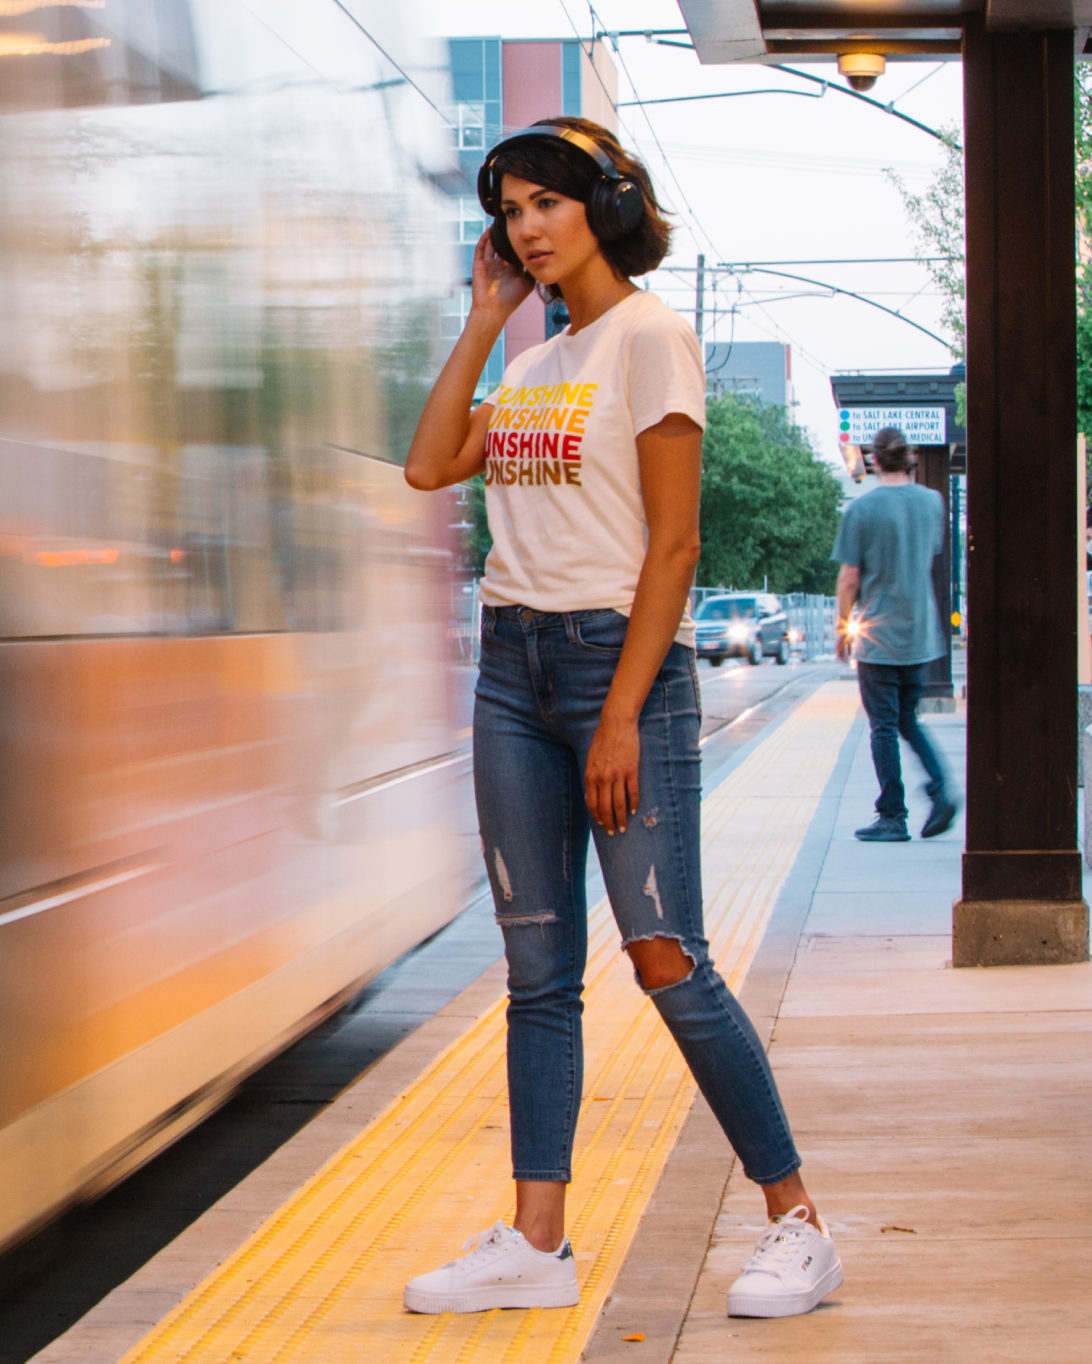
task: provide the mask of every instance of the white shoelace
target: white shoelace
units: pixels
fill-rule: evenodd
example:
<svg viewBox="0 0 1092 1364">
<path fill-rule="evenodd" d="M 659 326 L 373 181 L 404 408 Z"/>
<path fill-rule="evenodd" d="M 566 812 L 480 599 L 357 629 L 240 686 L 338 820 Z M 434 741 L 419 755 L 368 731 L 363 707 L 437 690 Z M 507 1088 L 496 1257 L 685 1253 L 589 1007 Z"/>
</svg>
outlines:
<svg viewBox="0 0 1092 1364">
<path fill-rule="evenodd" d="M 780 1278 L 783 1268 L 797 1255 L 797 1244 L 803 1232 L 808 1226 L 806 1209 L 801 1206 L 795 1208 L 780 1221 L 772 1222 L 759 1238 L 754 1253 L 744 1266 L 743 1273 L 761 1272 Z M 804 1213 L 800 1218 L 797 1213 Z"/>
<path fill-rule="evenodd" d="M 507 1249 L 513 1244 L 514 1239 L 520 1239 L 520 1234 L 511 1229 L 502 1221 L 497 1221 L 493 1226 L 469 1238 L 461 1247 L 466 1253 L 461 1262 L 469 1268 L 481 1264 Z"/>
</svg>

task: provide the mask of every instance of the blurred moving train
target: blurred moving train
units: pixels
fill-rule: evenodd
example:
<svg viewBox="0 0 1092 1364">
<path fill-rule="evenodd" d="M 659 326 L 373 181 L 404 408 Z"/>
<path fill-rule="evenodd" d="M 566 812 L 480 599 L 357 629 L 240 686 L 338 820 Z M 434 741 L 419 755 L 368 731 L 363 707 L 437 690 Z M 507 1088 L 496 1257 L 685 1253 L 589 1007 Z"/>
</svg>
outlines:
<svg viewBox="0 0 1092 1364">
<path fill-rule="evenodd" d="M 126 1174 L 211 1111 L 246 1074 L 345 1001 L 382 967 L 455 916 L 463 881 L 447 798 L 454 767 L 446 672 L 450 507 L 407 490 L 398 465 L 435 365 L 440 301 L 450 287 L 439 179 L 454 155 L 422 87 L 443 65 L 418 47 L 406 6 L 278 0 L 21 0 L 0 13 L 0 1249 Z"/>
</svg>

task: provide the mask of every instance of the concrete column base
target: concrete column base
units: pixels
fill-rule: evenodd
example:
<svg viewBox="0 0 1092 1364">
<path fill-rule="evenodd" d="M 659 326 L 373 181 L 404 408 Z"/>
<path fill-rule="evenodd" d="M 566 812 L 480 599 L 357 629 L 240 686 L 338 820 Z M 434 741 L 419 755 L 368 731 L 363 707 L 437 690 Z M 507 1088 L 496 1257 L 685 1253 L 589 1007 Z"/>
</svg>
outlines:
<svg viewBox="0 0 1092 1364">
<path fill-rule="evenodd" d="M 1089 907 L 1085 901 L 1000 900 L 982 901 L 956 900 L 953 904 L 953 966 L 957 968 L 1039 964 L 1046 965 L 1085 962 L 1089 960 Z"/>
</svg>

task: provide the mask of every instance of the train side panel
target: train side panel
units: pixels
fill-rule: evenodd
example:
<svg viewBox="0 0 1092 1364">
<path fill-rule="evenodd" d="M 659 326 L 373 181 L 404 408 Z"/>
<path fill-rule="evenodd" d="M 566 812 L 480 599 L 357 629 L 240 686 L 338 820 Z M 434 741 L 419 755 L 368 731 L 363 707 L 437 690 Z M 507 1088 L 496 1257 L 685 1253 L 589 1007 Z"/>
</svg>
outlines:
<svg viewBox="0 0 1092 1364">
<path fill-rule="evenodd" d="M 399 464 L 438 363 L 439 318 L 454 264 L 437 179 L 456 165 L 442 120 L 422 94 L 440 65 L 416 38 L 411 7 L 360 0 L 354 10 L 382 43 L 371 42 L 337 7 L 266 6 L 262 17 L 215 0 L 113 0 L 104 7 L 46 7 L 34 15 L 43 42 L 0 63 L 0 1143 L 0 1248 L 125 1174 L 210 1111 L 247 1072 L 338 1006 L 372 976 L 454 916 L 466 881 L 452 824 L 452 785 L 467 773 L 451 732 L 448 667 L 452 506 L 407 488 Z M 25 22 L 0 15 L 0 34 Z"/>
</svg>

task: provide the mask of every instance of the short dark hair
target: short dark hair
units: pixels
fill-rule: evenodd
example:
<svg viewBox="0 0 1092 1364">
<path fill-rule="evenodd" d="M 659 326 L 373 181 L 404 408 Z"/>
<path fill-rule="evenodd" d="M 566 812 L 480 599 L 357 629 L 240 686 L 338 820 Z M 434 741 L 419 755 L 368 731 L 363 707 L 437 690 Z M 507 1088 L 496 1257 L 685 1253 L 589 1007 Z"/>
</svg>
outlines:
<svg viewBox="0 0 1092 1364">
<path fill-rule="evenodd" d="M 908 472 L 917 466 L 917 458 L 908 444 L 902 431 L 893 427 L 887 427 L 877 432 L 873 439 L 871 447 L 873 460 L 877 463 L 882 471 L 887 473 Z"/>
<path fill-rule="evenodd" d="M 605 151 L 622 175 L 634 181 L 641 190 L 646 210 L 638 227 L 614 242 L 599 241 L 603 255 L 618 273 L 626 278 L 643 275 L 657 268 L 669 251 L 672 230 L 657 199 L 650 176 L 644 165 L 624 150 L 614 135 L 597 123 L 583 118 L 558 116 L 540 120 L 532 126 L 554 125 L 571 128 L 596 142 Z M 495 183 L 499 184 L 506 173 L 587 204 L 593 186 L 603 175 L 589 154 L 557 138 L 544 137 L 520 140 L 501 150 L 494 162 Z M 502 215 L 495 220 L 499 228 L 507 235 L 506 221 Z M 552 297 L 561 298 L 561 292 L 554 286 L 548 287 Z"/>
</svg>

